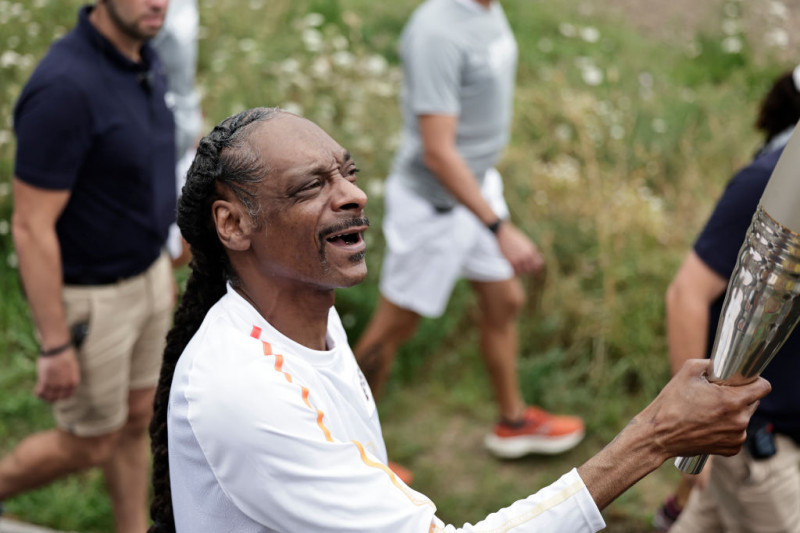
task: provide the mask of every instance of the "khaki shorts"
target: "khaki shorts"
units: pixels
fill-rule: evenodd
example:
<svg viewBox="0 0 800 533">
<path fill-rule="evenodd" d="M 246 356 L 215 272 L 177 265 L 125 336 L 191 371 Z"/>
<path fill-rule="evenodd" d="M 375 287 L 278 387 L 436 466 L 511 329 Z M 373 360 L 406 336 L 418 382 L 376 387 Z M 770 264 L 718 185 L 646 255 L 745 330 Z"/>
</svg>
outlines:
<svg viewBox="0 0 800 533">
<path fill-rule="evenodd" d="M 442 315 L 458 278 L 464 278 L 472 281 L 489 282 L 504 281 L 515 277 L 513 268 L 500 251 L 496 238 L 466 206 L 458 205 L 444 213 L 437 212 L 431 203 L 399 182 L 397 178 L 390 177 L 387 181 L 385 195 L 386 212 L 383 224 L 386 247 L 380 282 L 380 292 L 388 300 L 398 306 L 424 316 L 434 318 Z M 503 197 L 503 185 L 499 173 L 491 168 L 486 174 L 481 193 L 499 217 L 507 219 L 508 209 Z"/>
<path fill-rule="evenodd" d="M 74 395 L 53 405 L 57 427 L 78 436 L 87 437 L 107 434 L 125 425 L 128 413 L 128 396 L 130 391 L 151 388 L 157 385 L 166 337 L 170 326 L 173 306 L 173 282 L 171 266 L 167 254 L 163 253 L 149 269 L 140 275 L 113 284 L 98 286 L 65 286 L 62 295 L 68 325 L 87 324 L 88 332 L 78 352 L 81 380 Z"/>
<path fill-rule="evenodd" d="M 705 490 L 693 490 L 686 506 L 669 533 L 800 533 L 800 450 L 793 440 L 781 435 L 776 435 L 777 454 L 768 459 L 755 461 L 745 450 L 730 458 L 714 456 L 709 484 Z"/>
</svg>

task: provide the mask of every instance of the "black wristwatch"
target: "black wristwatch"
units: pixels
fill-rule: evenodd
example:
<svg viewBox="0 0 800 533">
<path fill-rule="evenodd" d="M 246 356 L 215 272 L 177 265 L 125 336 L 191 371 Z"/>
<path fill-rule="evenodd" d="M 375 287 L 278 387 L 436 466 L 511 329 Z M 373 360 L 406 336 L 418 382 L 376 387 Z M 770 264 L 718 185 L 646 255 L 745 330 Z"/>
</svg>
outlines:
<svg viewBox="0 0 800 533">
<path fill-rule="evenodd" d="M 490 223 L 486 224 L 486 226 L 493 234 L 497 234 L 499 228 L 503 222 L 503 218 L 497 218 L 496 220 Z"/>
</svg>

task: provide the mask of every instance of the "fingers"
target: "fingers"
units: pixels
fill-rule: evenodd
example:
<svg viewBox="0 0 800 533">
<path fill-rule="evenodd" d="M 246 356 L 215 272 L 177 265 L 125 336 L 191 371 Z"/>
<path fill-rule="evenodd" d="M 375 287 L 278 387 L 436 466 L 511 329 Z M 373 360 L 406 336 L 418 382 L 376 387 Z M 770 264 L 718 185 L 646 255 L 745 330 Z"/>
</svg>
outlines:
<svg viewBox="0 0 800 533">
<path fill-rule="evenodd" d="M 34 395 L 50 403 L 72 396 L 80 381 L 80 371 L 74 351 L 70 349 L 57 356 L 40 358 L 37 363 L 37 383 L 34 389 Z"/>
<path fill-rule="evenodd" d="M 75 391 L 75 386 L 57 386 L 42 384 L 37 384 L 34 392 L 36 396 L 49 403 L 52 403 L 59 400 L 69 398 Z"/>
</svg>

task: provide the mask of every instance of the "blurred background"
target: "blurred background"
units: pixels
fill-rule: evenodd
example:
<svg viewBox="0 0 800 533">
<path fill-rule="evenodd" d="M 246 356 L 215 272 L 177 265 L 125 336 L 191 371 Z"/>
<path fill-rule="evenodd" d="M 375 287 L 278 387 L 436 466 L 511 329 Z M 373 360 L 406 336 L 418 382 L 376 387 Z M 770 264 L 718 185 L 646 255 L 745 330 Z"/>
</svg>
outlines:
<svg viewBox="0 0 800 533">
<path fill-rule="evenodd" d="M 500 164 L 513 220 L 539 244 L 548 262 L 546 278 L 527 282 L 530 303 L 522 319 L 520 375 L 527 402 L 584 416 L 589 435 L 576 449 L 556 458 L 529 457 L 515 462 L 497 462 L 482 449 L 483 432 L 493 422 L 494 410 L 470 318 L 475 305 L 466 285 L 458 288 L 443 319 L 423 324 L 415 340 L 403 348 L 380 408 L 389 455 L 416 473 L 414 487 L 432 498 L 445 522 L 472 522 L 554 480 L 598 451 L 668 380 L 663 297 L 667 285 L 733 171 L 748 162 L 761 140 L 753 128 L 759 101 L 777 75 L 797 64 L 799 0 L 726 0 L 647 2 L 633 0 L 502 0 L 520 47 L 513 139 Z M 376 298 L 383 245 L 380 229 L 383 186 L 401 126 L 397 101 L 400 78 L 396 49 L 398 34 L 418 0 L 200 0 L 201 29 L 198 74 L 207 131 L 224 117 L 253 106 L 280 106 L 316 121 L 353 154 L 361 170 L 358 180 L 369 195 L 368 279 L 362 286 L 338 292 L 337 304 L 353 343 L 368 320 Z M 6 452 L 25 434 L 51 426 L 49 407 L 32 395 L 37 347 L 19 286 L 10 228 L 14 141 L 10 113 L 22 87 L 51 42 L 75 24 L 78 0 L 0 0 L 0 452 Z M 7 513 L 48 526 L 90 533 L 112 530 L 110 509 L 98 471 L 76 476 L 7 502 Z M 650 532 L 650 518 L 679 476 L 669 463 L 631 489 L 604 512 L 610 532 Z"/>
</svg>

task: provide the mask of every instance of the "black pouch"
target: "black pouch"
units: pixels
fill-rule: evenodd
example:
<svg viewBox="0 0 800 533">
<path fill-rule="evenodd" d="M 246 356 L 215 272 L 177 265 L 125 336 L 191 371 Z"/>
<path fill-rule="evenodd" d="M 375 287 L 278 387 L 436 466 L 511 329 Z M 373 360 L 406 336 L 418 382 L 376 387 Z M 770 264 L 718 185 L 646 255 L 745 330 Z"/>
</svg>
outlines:
<svg viewBox="0 0 800 533">
<path fill-rule="evenodd" d="M 71 334 L 73 346 L 77 349 L 79 349 L 83 343 L 87 335 L 88 335 L 89 327 L 88 323 L 79 323 L 71 326 Z"/>
<path fill-rule="evenodd" d="M 745 446 L 751 456 L 755 460 L 763 460 L 773 456 L 777 452 L 774 438 L 773 427 L 772 423 L 764 423 L 756 425 L 752 425 L 748 428 Z"/>
</svg>

